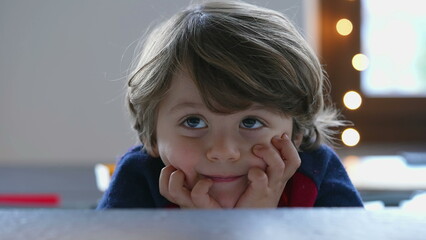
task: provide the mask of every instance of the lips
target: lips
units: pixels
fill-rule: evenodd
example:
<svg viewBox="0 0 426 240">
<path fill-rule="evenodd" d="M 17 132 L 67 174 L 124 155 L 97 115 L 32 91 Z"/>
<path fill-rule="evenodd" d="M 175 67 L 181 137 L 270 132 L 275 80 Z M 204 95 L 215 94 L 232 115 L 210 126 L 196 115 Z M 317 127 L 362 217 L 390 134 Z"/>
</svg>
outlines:
<svg viewBox="0 0 426 240">
<path fill-rule="evenodd" d="M 213 182 L 218 183 L 222 183 L 233 182 L 243 177 L 245 175 L 233 176 L 212 176 L 204 175 L 204 177 L 212 180 Z"/>
</svg>

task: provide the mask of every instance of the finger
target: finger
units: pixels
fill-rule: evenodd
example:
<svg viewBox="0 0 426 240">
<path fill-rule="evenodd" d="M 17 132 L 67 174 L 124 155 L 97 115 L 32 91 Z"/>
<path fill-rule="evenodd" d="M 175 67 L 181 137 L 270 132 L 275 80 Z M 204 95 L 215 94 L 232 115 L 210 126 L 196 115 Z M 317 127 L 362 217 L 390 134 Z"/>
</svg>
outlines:
<svg viewBox="0 0 426 240">
<path fill-rule="evenodd" d="M 197 183 L 193 188 L 191 192 L 191 195 L 192 201 L 196 207 L 203 208 L 220 208 L 219 204 L 212 198 L 211 197 L 208 193 L 210 189 L 214 182 L 208 179 L 202 179 L 197 182 Z"/>
<path fill-rule="evenodd" d="M 262 158 L 267 165 L 266 169 L 265 171 L 268 177 L 268 186 L 272 187 L 277 185 L 277 184 L 281 185 L 283 181 L 284 172 L 285 168 L 285 164 L 278 150 L 271 146 L 268 146 L 258 145 L 254 147 L 253 151 L 258 157 Z"/>
<path fill-rule="evenodd" d="M 254 167 L 249 169 L 248 176 L 249 184 L 247 188 L 238 201 L 235 207 L 241 208 L 260 207 L 264 205 L 263 203 L 268 197 L 268 190 L 269 192 L 268 183 L 268 177 L 263 170 L 259 168 Z"/>
<path fill-rule="evenodd" d="M 170 201 L 174 203 L 174 199 L 170 196 L 169 191 L 169 187 L 170 177 L 173 172 L 177 170 L 173 167 L 174 166 L 169 165 L 165 167 L 161 170 L 161 171 L 159 179 L 159 186 L 160 194 Z"/>
<path fill-rule="evenodd" d="M 184 186 L 185 182 L 185 174 L 180 170 L 175 170 L 170 176 L 169 186 L 168 187 L 170 196 L 173 198 L 175 203 L 182 207 L 193 207 L 193 204 L 190 195 L 190 191 Z"/>
<path fill-rule="evenodd" d="M 284 134 L 282 138 L 274 138 L 272 139 L 272 143 L 277 149 L 280 153 L 281 157 L 283 160 L 285 164 L 285 170 L 284 174 L 289 178 L 294 174 L 299 167 L 301 163 L 301 160 L 298 153 L 297 149 L 287 134 Z"/>
<path fill-rule="evenodd" d="M 265 192 L 268 186 L 268 176 L 262 169 L 255 167 L 252 168 L 251 167 L 248 173 L 248 179 L 250 183 L 248 187 L 255 192 L 252 193 L 256 194 L 256 193 L 260 194 L 261 192 Z"/>
</svg>

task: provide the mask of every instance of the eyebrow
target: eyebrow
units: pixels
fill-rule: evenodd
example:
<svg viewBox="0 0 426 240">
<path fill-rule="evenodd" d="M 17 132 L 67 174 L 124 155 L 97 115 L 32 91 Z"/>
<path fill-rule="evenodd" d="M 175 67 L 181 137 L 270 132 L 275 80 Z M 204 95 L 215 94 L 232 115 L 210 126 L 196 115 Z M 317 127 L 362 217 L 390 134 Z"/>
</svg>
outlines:
<svg viewBox="0 0 426 240">
<path fill-rule="evenodd" d="M 180 103 L 179 103 L 170 108 L 169 112 L 172 113 L 174 113 L 186 108 L 201 109 L 206 109 L 206 107 L 204 104 L 200 103 L 185 101 Z M 253 105 L 246 109 L 239 111 L 254 111 L 258 110 L 270 112 L 274 113 L 278 112 L 267 107 L 257 104 L 253 104 Z"/>
<path fill-rule="evenodd" d="M 269 107 L 264 106 L 257 104 L 253 104 L 252 106 L 245 110 L 250 110 L 254 111 L 258 110 L 267 112 L 275 114 L 282 114 L 286 115 L 286 114 L 277 109 L 276 109 Z"/>
<path fill-rule="evenodd" d="M 180 103 L 179 103 L 170 108 L 170 110 L 169 110 L 171 113 L 176 112 L 182 109 L 187 108 L 197 108 L 195 109 L 205 108 L 204 104 L 200 103 L 190 102 L 182 102 Z"/>
<path fill-rule="evenodd" d="M 264 106 L 257 104 L 253 104 L 253 105 L 246 109 L 247 110 L 267 110 L 268 112 L 268 108 Z"/>
</svg>

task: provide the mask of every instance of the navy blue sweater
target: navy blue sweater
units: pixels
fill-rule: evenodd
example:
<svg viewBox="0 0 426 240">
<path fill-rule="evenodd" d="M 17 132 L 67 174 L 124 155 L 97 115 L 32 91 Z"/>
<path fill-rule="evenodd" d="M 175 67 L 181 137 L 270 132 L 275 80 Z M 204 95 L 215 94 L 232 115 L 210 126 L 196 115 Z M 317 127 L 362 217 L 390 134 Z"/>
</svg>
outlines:
<svg viewBox="0 0 426 240">
<path fill-rule="evenodd" d="M 299 152 L 301 160 L 301 165 L 297 171 L 289 181 L 286 186 L 279 203 L 277 207 L 343 207 L 362 206 L 362 202 L 358 193 L 351 182 L 341 162 L 333 150 L 326 146 L 321 146 L 318 150 L 312 151 Z M 109 187 L 99 203 L 98 209 L 119 208 L 158 208 L 177 207 L 162 196 L 159 192 L 159 178 L 160 172 L 164 165 L 161 159 L 152 157 L 142 150 L 142 146 L 137 146 L 125 154 L 118 163 Z"/>
</svg>

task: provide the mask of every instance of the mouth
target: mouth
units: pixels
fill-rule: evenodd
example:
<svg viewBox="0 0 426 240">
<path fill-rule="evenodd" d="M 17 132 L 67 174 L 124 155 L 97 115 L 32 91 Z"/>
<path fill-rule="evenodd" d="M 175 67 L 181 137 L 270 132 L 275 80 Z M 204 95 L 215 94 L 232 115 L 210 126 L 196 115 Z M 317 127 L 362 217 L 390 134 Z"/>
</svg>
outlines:
<svg viewBox="0 0 426 240">
<path fill-rule="evenodd" d="M 223 183 L 232 182 L 236 181 L 244 176 L 245 175 L 231 176 L 215 176 L 203 175 L 203 177 L 210 179 L 214 182 L 217 183 Z"/>
</svg>

